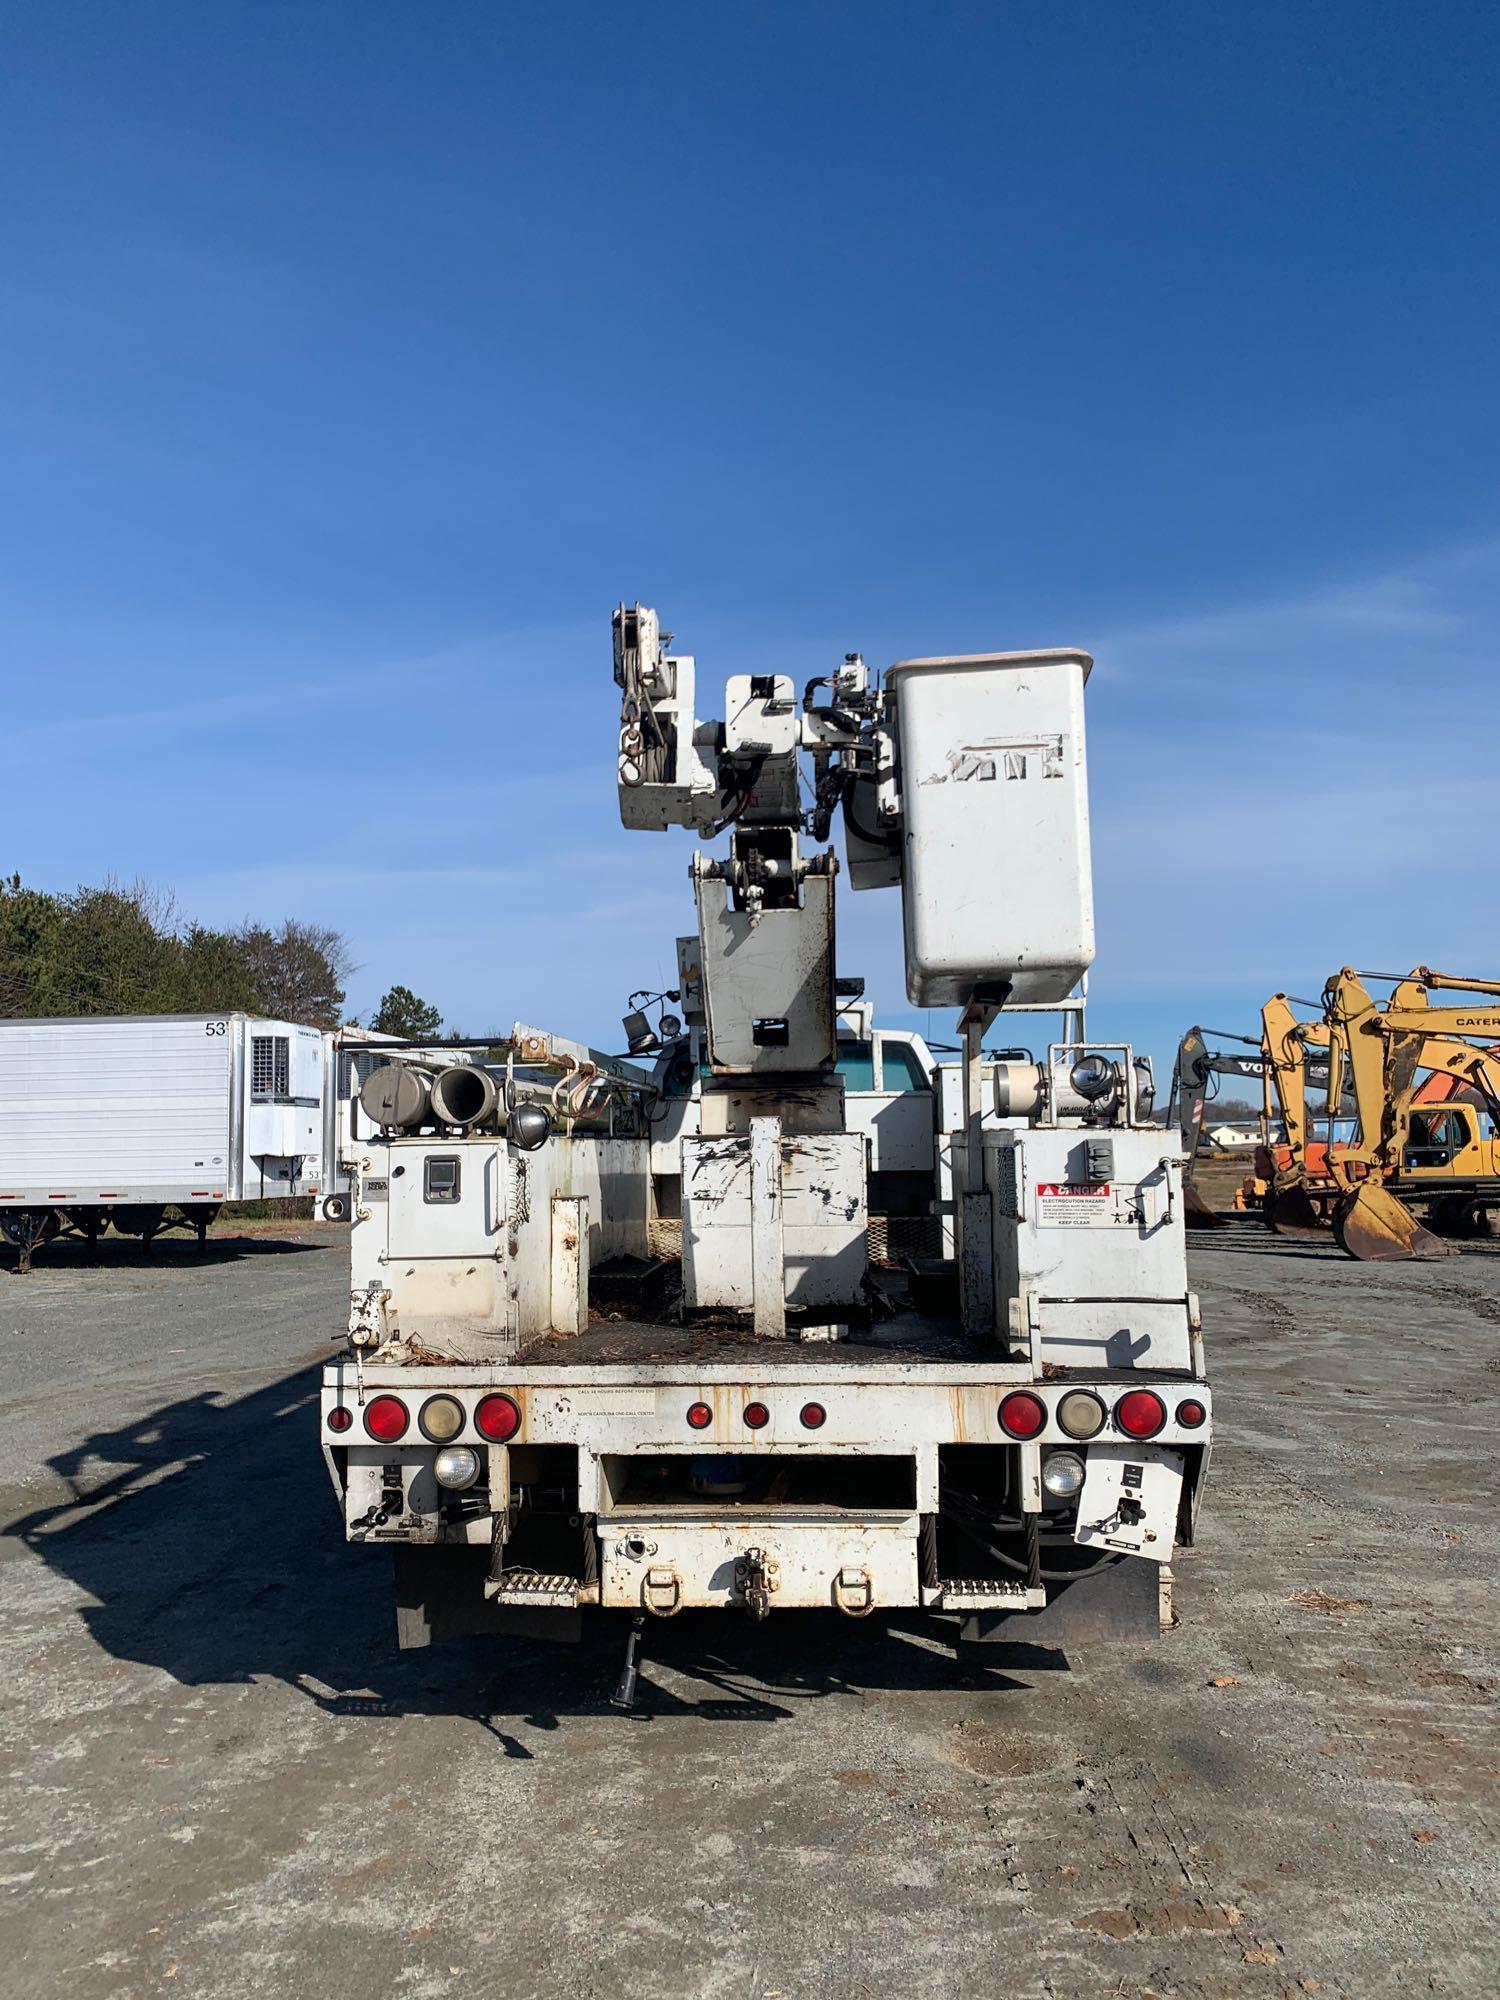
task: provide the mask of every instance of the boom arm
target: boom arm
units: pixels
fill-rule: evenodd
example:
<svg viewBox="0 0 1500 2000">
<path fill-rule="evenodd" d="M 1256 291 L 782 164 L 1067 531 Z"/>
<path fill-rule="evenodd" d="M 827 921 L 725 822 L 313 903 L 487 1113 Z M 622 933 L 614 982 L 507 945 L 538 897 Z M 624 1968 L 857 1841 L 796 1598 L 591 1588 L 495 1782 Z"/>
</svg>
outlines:
<svg viewBox="0 0 1500 2000">
<path fill-rule="evenodd" d="M 1432 1008 L 1421 1003 L 1427 987 L 1500 995 L 1500 985 L 1417 971 L 1396 987 L 1387 1006 L 1379 1009 L 1354 969 L 1345 967 L 1329 985 L 1324 999 L 1331 1033 L 1330 1104 L 1345 1066 L 1354 1090 L 1359 1130 L 1335 1163 L 1330 1150 L 1330 1170 L 1341 1187 L 1350 1191 L 1361 1176 L 1354 1167 L 1388 1178 L 1399 1171 L 1407 1145 L 1418 1071 L 1437 1070 L 1472 1084 L 1493 1115 L 1500 1119 L 1500 1058 L 1463 1038 L 1467 1035 L 1500 1036 L 1500 1008 Z"/>
<path fill-rule="evenodd" d="M 1310 1066 L 1307 1052 L 1309 1047 L 1328 1048 L 1331 1033 L 1324 1021 L 1302 1022 L 1295 1016 L 1286 994 L 1277 992 L 1262 1007 L 1265 1115 L 1268 1127 L 1278 1114 L 1285 1128 L 1289 1159 L 1286 1167 L 1277 1169 L 1274 1176 L 1277 1191 L 1301 1185 L 1307 1176 L 1307 1146 L 1310 1135 L 1307 1105 L 1307 1088 Z M 1336 1092 L 1328 1101 L 1336 1105 L 1339 1097 Z"/>
</svg>

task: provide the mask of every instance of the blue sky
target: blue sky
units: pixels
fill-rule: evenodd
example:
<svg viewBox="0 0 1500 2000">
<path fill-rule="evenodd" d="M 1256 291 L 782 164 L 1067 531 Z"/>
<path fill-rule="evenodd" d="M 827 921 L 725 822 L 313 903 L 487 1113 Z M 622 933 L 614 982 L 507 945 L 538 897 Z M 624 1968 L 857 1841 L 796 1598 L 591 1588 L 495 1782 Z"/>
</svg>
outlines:
<svg viewBox="0 0 1500 2000">
<path fill-rule="evenodd" d="M 359 961 L 352 1006 L 404 979 L 465 1028 L 523 1018 L 609 1040 L 629 987 L 664 979 L 688 912 L 688 835 L 626 835 L 615 819 L 608 613 L 622 595 L 655 603 L 708 679 L 753 665 L 806 677 L 857 646 L 876 665 L 909 654 L 1078 643 L 1096 654 L 1090 713 L 1100 943 L 1091 1026 L 1167 1054 L 1188 1021 L 1238 1028 L 1274 986 L 1310 993 L 1337 963 L 1495 970 L 1487 926 L 1500 791 L 1494 675 L 1500 583 L 1497 18 L 1479 5 L 1397 5 L 534 5 L 27 4 L 9 8 L 0 110 L 0 675 L 8 692 L 0 863 L 44 887 L 143 874 L 208 921 L 297 913 L 343 927 Z M 844 963 L 903 1019 L 896 900 L 844 896 Z"/>
</svg>

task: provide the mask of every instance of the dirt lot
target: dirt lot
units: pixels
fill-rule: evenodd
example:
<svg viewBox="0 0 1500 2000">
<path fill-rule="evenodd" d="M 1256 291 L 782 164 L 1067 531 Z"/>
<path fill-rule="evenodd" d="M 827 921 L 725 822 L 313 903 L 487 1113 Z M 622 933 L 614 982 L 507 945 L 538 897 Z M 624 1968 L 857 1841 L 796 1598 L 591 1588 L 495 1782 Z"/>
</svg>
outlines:
<svg viewBox="0 0 1500 2000">
<path fill-rule="evenodd" d="M 1219 1438 L 1201 1548 L 1179 1570 L 1180 1629 L 1156 1643 L 1078 1656 L 1006 1656 L 986 1675 L 964 1675 L 932 1632 L 788 1615 L 760 1627 L 688 1614 L 650 1633 L 647 1715 L 626 1721 L 607 1708 L 618 1634 L 602 1626 L 578 1650 L 480 1641 L 397 1656 L 383 1554 L 345 1548 L 311 1427 L 315 1371 L 340 1316 L 345 1267 L 332 1232 L 162 1247 L 150 1263 L 122 1244 L 95 1270 L 56 1254 L 25 1281 L 0 1272 L 6 1410 L 0 1616 L 8 1726 L 2 1792 L 6 1995 L 435 1996 L 485 1993 L 802 2000 L 825 1996 L 1493 1994 L 1497 1984 L 1496 1472 L 1500 1449 L 1500 1254 L 1377 1269 L 1267 1238 L 1248 1222 L 1193 1246 L 1219 1396 Z"/>
</svg>

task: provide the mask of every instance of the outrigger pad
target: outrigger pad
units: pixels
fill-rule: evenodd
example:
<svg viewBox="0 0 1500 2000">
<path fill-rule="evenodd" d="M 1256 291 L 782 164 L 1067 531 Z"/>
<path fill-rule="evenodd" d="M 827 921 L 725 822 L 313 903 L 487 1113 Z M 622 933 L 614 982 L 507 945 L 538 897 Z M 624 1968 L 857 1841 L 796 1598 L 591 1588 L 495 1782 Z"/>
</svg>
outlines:
<svg viewBox="0 0 1500 2000">
<path fill-rule="evenodd" d="M 575 1644 L 581 1638 L 582 1616 L 579 1609 L 497 1605 L 483 1594 L 490 1554 L 485 1548 L 415 1546 L 393 1548 L 398 1648 L 408 1651 L 452 1638 L 486 1633 Z"/>
<path fill-rule="evenodd" d="M 1048 1605 L 1036 1612 L 982 1612 L 967 1617 L 961 1629 L 961 1644 L 1034 1646 L 1061 1649 L 1097 1641 L 1160 1638 L 1161 1629 L 1161 1575 L 1158 1563 L 1137 1557 L 1122 1557 L 1102 1569 L 1065 1583 L 1049 1584 Z"/>
</svg>

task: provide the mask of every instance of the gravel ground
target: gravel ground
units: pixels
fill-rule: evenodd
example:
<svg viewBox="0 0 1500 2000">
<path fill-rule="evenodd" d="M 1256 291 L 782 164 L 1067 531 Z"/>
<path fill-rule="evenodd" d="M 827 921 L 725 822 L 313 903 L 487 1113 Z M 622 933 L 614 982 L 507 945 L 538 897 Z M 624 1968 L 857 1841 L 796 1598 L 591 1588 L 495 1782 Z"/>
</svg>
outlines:
<svg viewBox="0 0 1500 2000">
<path fill-rule="evenodd" d="M 0 1271 L 5 1393 L 0 1631 L 8 1722 L 0 1816 L 4 1994 L 282 1996 L 615 1995 L 783 2000 L 844 1996 L 1493 1994 L 1497 1987 L 1496 1471 L 1500 1380 L 1500 1255 L 1377 1269 L 1267 1238 L 1249 1222 L 1193 1245 L 1218 1395 L 1218 1439 L 1200 1549 L 1179 1566 L 1180 1628 L 1159 1641 L 1060 1657 L 1007 1652 L 987 1673 L 964 1672 L 932 1632 L 790 1614 L 763 1626 L 688 1614 L 649 1633 L 647 1714 L 628 1721 L 607 1708 L 619 1633 L 600 1624 L 578 1649 L 472 1640 L 412 1656 L 395 1653 L 385 1555 L 345 1547 L 311 1426 L 317 1370 L 346 1292 L 343 1248 L 330 1233 L 162 1248 L 148 1265 L 126 1245 L 90 1269 L 54 1250 L 25 1281 Z"/>
</svg>

